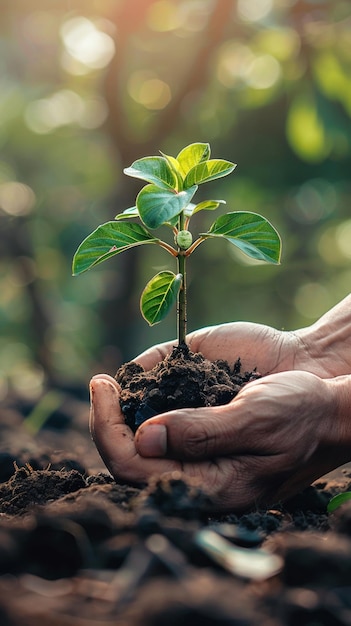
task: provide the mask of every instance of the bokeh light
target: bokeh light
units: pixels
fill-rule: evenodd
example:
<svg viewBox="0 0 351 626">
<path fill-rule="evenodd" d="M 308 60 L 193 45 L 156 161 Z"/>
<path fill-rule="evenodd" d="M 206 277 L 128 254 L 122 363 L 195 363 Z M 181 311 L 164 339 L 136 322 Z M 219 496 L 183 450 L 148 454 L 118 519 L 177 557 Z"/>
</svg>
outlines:
<svg viewBox="0 0 351 626">
<path fill-rule="evenodd" d="M 115 53 L 115 45 L 113 39 L 107 33 L 100 31 L 92 21 L 82 16 L 77 16 L 64 22 L 61 28 L 61 35 L 67 54 L 77 61 L 83 66 L 86 66 L 87 70 L 98 70 L 106 67 L 113 57 Z"/>
<path fill-rule="evenodd" d="M 234 41 L 229 41 L 224 44 L 219 51 L 217 73 L 219 81 L 227 88 L 235 87 L 241 81 L 245 81 L 254 61 L 255 57 L 253 53 L 249 47 Z"/>
<path fill-rule="evenodd" d="M 34 207 L 36 199 L 34 191 L 27 185 L 16 181 L 9 181 L 0 184 L 0 210 L 9 215 L 14 216 L 21 216 L 28 215 Z"/>
<path fill-rule="evenodd" d="M 296 97 L 291 104 L 287 119 L 287 136 L 290 143 L 293 148 L 299 156 L 307 161 L 315 162 L 319 162 L 323 161 L 331 150 L 330 142 L 324 125 L 319 113 L 316 101 L 310 93 L 306 92 Z"/>
<path fill-rule="evenodd" d="M 336 189 L 331 183 L 324 179 L 312 179 L 304 183 L 291 193 L 290 197 L 286 199 L 286 207 L 293 220 L 302 223 L 315 223 L 326 218 L 334 212 L 337 207 L 338 197 Z"/>
<path fill-rule="evenodd" d="M 75 92 L 67 89 L 63 89 L 44 99 L 36 100 L 29 103 L 26 108 L 24 116 L 28 128 L 34 132 L 40 134 L 44 134 L 49 133 L 63 126 L 71 124 L 76 124 L 84 128 L 96 128 L 102 125 L 106 119 L 108 113 L 106 104 L 102 98 L 95 97 L 95 98 L 84 99 Z"/>
<path fill-rule="evenodd" d="M 256 89 L 267 89 L 273 86 L 279 79 L 281 75 L 280 63 L 271 55 L 265 54 L 256 57 L 249 66 L 246 79 L 247 83 L 252 87 Z"/>
<path fill-rule="evenodd" d="M 160 32 L 165 32 L 174 30 L 179 24 L 177 7 L 173 1 L 169 0 L 159 0 L 151 5 L 148 12 L 147 21 L 150 28 L 155 31 Z"/>
<path fill-rule="evenodd" d="M 314 320 L 322 315 L 334 304 L 332 296 L 324 284 L 313 282 L 309 282 L 301 285 L 298 289 L 295 295 L 294 302 L 298 312 L 305 317 Z"/>
<path fill-rule="evenodd" d="M 149 110 L 160 110 L 167 106 L 171 99 L 171 91 L 169 85 L 164 81 L 158 78 L 151 73 L 145 72 L 140 73 L 134 73 L 129 80 L 128 85 L 128 91 L 134 101 L 142 105 Z"/>
<path fill-rule="evenodd" d="M 246 21 L 253 22 L 258 22 L 262 20 L 268 16 L 271 11 L 273 7 L 273 0 L 238 0 L 238 11 L 240 18 Z"/>
<path fill-rule="evenodd" d="M 346 220 L 336 228 L 335 236 L 336 244 L 341 252 L 347 260 L 351 259 L 351 220 Z"/>
</svg>

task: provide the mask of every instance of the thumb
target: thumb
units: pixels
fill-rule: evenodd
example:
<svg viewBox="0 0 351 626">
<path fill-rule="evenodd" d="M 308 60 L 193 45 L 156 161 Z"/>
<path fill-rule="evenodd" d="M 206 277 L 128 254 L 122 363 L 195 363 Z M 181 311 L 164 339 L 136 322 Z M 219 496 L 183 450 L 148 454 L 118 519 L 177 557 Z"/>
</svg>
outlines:
<svg viewBox="0 0 351 626">
<path fill-rule="evenodd" d="M 228 405 L 217 407 L 204 407 L 192 409 L 186 409 L 171 411 L 158 416 L 144 422 L 138 429 L 135 436 L 135 445 L 139 454 L 144 457 L 158 457 L 167 456 L 173 458 L 192 461 L 198 461 L 212 458 L 216 456 L 224 456 L 229 454 L 247 452 L 248 447 L 241 433 L 244 429 L 242 419 L 236 419 L 237 412 L 234 402 Z"/>
<path fill-rule="evenodd" d="M 175 461 L 141 458 L 135 449 L 133 432 L 125 423 L 123 415 L 120 408 L 119 399 L 120 388 L 116 381 L 108 375 L 102 374 L 93 377 L 90 383 L 91 401 L 90 426 L 92 437 L 99 453 L 107 468 L 116 479 L 134 483 L 144 483 L 152 476 L 181 469 L 180 465 Z"/>
<path fill-rule="evenodd" d="M 90 394 L 91 400 L 90 419 L 89 423 L 91 435 L 101 457 L 108 468 L 115 477 L 118 474 L 120 465 L 123 465 L 135 452 L 133 434 L 125 424 L 123 415 L 120 408 L 119 399 L 119 394 L 120 388 L 117 382 L 110 376 L 103 374 L 94 376 L 90 382 Z M 119 448 L 117 456 L 116 454 L 116 441 L 123 437 L 124 446 Z"/>
<path fill-rule="evenodd" d="M 168 354 L 170 354 L 176 342 L 167 342 L 162 344 L 156 345 L 146 350 L 132 360 L 140 365 L 147 371 L 151 369 L 156 366 L 159 362 L 164 360 Z"/>
</svg>

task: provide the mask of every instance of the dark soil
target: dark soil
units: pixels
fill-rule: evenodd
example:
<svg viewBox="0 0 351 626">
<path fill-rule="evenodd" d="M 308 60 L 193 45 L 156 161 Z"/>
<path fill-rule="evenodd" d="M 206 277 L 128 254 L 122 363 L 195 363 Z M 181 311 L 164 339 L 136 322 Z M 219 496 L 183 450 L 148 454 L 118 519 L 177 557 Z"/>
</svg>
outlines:
<svg viewBox="0 0 351 626">
<path fill-rule="evenodd" d="M 351 488 L 351 469 L 347 466 L 322 479 L 283 505 L 242 515 L 208 515 L 206 494 L 190 483 L 185 483 L 178 474 L 165 479 L 161 477 L 141 488 L 113 481 L 104 468 L 88 433 L 88 401 L 79 401 L 67 394 L 59 411 L 48 417 L 46 426 L 34 437 L 28 433 L 22 403 L 16 398 L 8 399 L 0 412 L 0 626 L 233 626 L 351 626 L 351 501 L 330 516 L 325 508 L 331 496 Z"/>
<path fill-rule="evenodd" d="M 122 389 L 121 394 L 121 408 L 128 426 L 135 432 L 141 423 L 157 414 L 176 409 L 188 407 L 200 407 L 221 405 L 230 402 L 245 384 L 260 377 L 256 371 L 250 372 L 241 372 L 241 363 L 239 358 L 232 366 L 226 361 L 218 360 L 213 362 L 205 359 L 201 353 L 192 353 L 187 346 L 183 345 L 174 348 L 171 354 L 149 371 L 145 371 L 142 366 L 133 362 L 126 363 L 117 371 L 116 378 Z"/>
</svg>

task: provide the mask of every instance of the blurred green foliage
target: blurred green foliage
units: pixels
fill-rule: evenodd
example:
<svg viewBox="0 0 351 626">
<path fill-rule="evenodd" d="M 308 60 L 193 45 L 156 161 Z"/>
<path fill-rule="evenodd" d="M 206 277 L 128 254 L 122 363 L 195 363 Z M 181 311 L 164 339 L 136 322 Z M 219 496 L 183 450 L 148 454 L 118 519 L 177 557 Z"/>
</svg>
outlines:
<svg viewBox="0 0 351 626">
<path fill-rule="evenodd" d="M 223 209 L 261 212 L 278 228 L 283 240 L 282 266 L 259 267 L 230 248 L 240 264 L 228 264 L 221 245 L 214 241 L 195 255 L 189 278 L 189 329 L 239 319 L 251 320 L 289 329 L 309 324 L 351 290 L 351 260 L 350 169 L 351 157 L 351 4 L 344 0 L 13 0 L 0 0 L 0 399 L 12 388 L 26 396 L 36 398 L 46 385 L 85 384 L 91 374 L 101 371 L 112 373 L 123 362 L 153 343 L 175 336 L 171 321 L 149 330 L 139 317 L 138 298 L 143 284 L 166 264 L 163 250 L 152 249 L 130 250 L 122 263 L 111 260 L 92 274 L 71 278 L 71 257 L 82 238 L 98 225 L 130 206 L 140 185 L 122 175 L 122 169 L 144 154 L 177 153 L 182 145 L 196 141 L 210 141 L 214 152 L 238 164 L 235 174 L 226 181 L 213 182 L 211 194 L 215 199 L 217 186 L 227 205 Z M 199 230 L 208 227 L 206 214 L 199 219 Z"/>
</svg>

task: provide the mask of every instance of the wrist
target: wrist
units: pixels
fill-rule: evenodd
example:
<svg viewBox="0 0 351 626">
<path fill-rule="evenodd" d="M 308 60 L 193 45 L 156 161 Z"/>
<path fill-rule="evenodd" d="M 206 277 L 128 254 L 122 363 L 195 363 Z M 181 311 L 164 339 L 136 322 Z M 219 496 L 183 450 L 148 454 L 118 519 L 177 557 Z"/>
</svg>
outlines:
<svg viewBox="0 0 351 626">
<path fill-rule="evenodd" d="M 297 330 L 294 334 L 297 340 L 296 359 L 297 365 L 302 368 L 312 372 L 324 378 L 330 378 L 347 374 L 351 374 L 351 296 L 349 296 L 329 311 L 313 324 L 309 327 Z"/>
<path fill-rule="evenodd" d="M 339 461 L 338 466 L 351 460 L 351 375 L 344 375 L 325 381 L 331 394 L 332 406 L 332 413 L 327 421 L 327 433 L 326 437 L 329 445 L 337 451 L 337 456 Z"/>
</svg>

